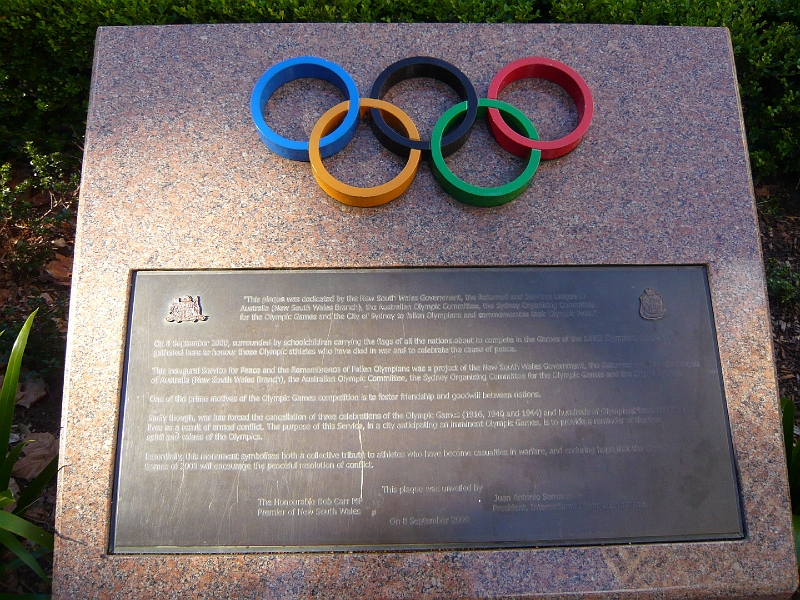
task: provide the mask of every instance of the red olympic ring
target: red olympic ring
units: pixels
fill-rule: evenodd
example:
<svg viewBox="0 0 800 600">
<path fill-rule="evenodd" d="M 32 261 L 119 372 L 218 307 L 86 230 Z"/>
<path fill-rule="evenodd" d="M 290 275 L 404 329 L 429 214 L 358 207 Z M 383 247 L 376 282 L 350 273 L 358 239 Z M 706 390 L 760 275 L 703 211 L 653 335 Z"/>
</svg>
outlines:
<svg viewBox="0 0 800 600">
<path fill-rule="evenodd" d="M 569 134 L 559 139 L 550 141 L 533 140 L 514 131 L 503 119 L 499 111 L 493 108 L 488 109 L 488 125 L 493 136 L 504 149 L 513 154 L 525 158 L 533 148 L 541 151 L 543 161 L 558 158 L 570 152 L 577 146 L 588 129 L 594 113 L 594 101 L 589 87 L 577 72 L 565 64 L 552 59 L 540 57 L 529 57 L 514 61 L 502 69 L 494 78 L 490 84 L 487 95 L 488 99 L 498 99 L 498 95 L 508 85 L 523 78 L 541 78 L 552 82 L 563 88 L 569 94 L 576 106 L 579 121 L 577 127 Z"/>
</svg>

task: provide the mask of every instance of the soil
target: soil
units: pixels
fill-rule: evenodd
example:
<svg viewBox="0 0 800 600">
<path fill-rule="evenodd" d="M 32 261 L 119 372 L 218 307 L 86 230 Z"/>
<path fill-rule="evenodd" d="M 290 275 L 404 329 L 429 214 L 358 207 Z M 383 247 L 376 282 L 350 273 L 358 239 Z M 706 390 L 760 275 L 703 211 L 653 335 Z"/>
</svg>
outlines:
<svg viewBox="0 0 800 600">
<path fill-rule="evenodd" d="M 775 259 L 800 271 L 800 181 L 786 178 L 760 182 L 756 188 L 764 260 Z M 770 298 L 770 306 L 775 356 L 780 396 L 792 399 L 800 411 L 800 304 L 782 303 Z M 0 310 L 13 304 L 20 309 L 30 304 L 30 298 L 50 298 L 48 305 L 59 306 L 63 311 L 68 303 L 69 290 L 63 278 L 59 281 L 43 270 L 39 273 L 15 275 L 7 271 L 0 274 L 0 292 L 7 290 L 5 299 L 0 295 Z M 17 409 L 15 417 L 15 432 L 49 432 L 58 437 L 60 430 L 63 369 L 50 369 L 43 374 L 48 390 L 47 396 L 27 409 Z M 0 576 L 0 592 L 47 592 L 49 587 L 25 567 Z M 32 521 L 50 531 L 54 530 L 54 518 L 56 486 L 54 482 L 45 490 L 42 500 L 27 514 Z M 58 240 L 39 240 L 40 244 L 52 249 L 49 259 L 70 256 L 74 237 L 74 220 L 72 229 L 53 231 Z M 9 237 L 0 236 L 0 259 L 11 252 Z M 67 329 L 55 322 L 63 337 Z M 0 317 L 0 329 L 5 325 Z"/>
<path fill-rule="evenodd" d="M 762 246 L 765 262 L 773 259 L 790 266 L 795 271 L 800 270 L 800 187 L 800 181 L 785 179 L 773 181 L 756 186 L 756 196 L 759 208 L 759 223 L 762 240 Z M 780 397 L 792 399 L 796 407 L 800 408 L 800 305 L 787 302 L 781 303 L 770 297 L 770 308 L 774 347 Z"/>
</svg>

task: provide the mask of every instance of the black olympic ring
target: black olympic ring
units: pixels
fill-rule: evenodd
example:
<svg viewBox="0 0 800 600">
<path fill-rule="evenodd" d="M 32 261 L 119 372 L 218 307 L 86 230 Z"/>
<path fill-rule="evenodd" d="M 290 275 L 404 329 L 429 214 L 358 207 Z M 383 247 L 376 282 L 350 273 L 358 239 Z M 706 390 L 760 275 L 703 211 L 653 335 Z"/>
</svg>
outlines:
<svg viewBox="0 0 800 600">
<path fill-rule="evenodd" d="M 427 77 L 441 81 L 453 89 L 462 101 L 467 101 L 467 110 L 459 125 L 443 137 L 442 144 L 442 154 L 446 157 L 461 148 L 469 138 L 478 110 L 478 97 L 473 85 L 463 72 L 453 65 L 443 60 L 431 57 L 410 57 L 396 62 L 385 69 L 374 82 L 370 95 L 374 99 L 382 100 L 390 88 L 406 79 Z M 379 109 L 372 108 L 371 113 L 373 131 L 383 146 L 398 156 L 408 157 L 410 150 L 415 149 L 421 150 L 424 159 L 429 160 L 431 151 L 431 140 L 412 140 L 402 135 L 388 125 Z"/>
</svg>

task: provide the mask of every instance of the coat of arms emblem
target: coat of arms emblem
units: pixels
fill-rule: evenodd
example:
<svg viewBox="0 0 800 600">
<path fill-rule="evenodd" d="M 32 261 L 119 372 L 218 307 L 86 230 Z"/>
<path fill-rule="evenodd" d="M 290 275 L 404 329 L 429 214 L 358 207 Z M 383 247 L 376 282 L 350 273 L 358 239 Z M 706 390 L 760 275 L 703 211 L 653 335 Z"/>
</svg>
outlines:
<svg viewBox="0 0 800 600">
<path fill-rule="evenodd" d="M 166 321 L 176 323 L 206 321 L 209 317 L 202 314 L 202 309 L 199 296 L 194 297 L 186 295 L 178 298 L 169 305 L 169 312 Z"/>
<path fill-rule="evenodd" d="M 648 287 L 640 297 L 640 309 L 639 311 L 642 318 L 648 320 L 657 320 L 661 318 L 666 314 L 666 310 L 664 307 L 662 298 L 656 291 Z"/>
</svg>

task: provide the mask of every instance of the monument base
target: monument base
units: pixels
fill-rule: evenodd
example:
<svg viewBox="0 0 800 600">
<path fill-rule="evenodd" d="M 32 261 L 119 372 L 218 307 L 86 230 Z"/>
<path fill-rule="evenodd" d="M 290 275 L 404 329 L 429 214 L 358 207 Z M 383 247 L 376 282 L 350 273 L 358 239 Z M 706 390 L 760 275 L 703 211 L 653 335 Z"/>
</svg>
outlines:
<svg viewBox="0 0 800 600">
<path fill-rule="evenodd" d="M 591 25 L 279 24 L 101 28 L 98 33 L 88 124 L 70 315 L 54 573 L 54 598 L 479 597 L 782 598 L 793 593 L 797 579 L 762 259 L 729 34 L 723 29 Z M 373 481 L 365 465 L 326 474 L 337 494 L 323 495 L 307 480 L 284 473 L 265 474 L 263 495 L 241 486 L 230 471 L 202 481 L 182 467 L 216 450 L 188 439 L 180 461 L 159 450 L 167 435 L 193 436 L 214 415 L 253 415 L 263 410 L 156 408 L 159 398 L 229 396 L 224 390 L 192 388 L 191 377 L 277 377 L 278 357 L 220 365 L 157 355 L 158 350 L 192 348 L 224 313 L 216 298 L 237 306 L 236 314 L 281 314 L 240 307 L 289 304 L 265 296 L 277 296 L 260 284 L 250 291 L 208 285 L 209 272 L 461 268 L 599 267 L 700 270 L 709 282 L 702 310 L 648 283 L 599 285 L 595 292 L 625 299 L 629 322 L 673 334 L 672 323 L 708 316 L 703 347 L 671 348 L 678 388 L 658 374 L 636 388 L 604 382 L 622 404 L 590 405 L 579 374 L 628 370 L 589 368 L 591 350 L 570 349 L 554 364 L 585 363 L 574 380 L 522 388 L 512 380 L 478 389 L 465 382 L 437 386 L 430 394 L 542 392 L 542 400 L 512 410 L 566 410 L 640 407 L 667 388 L 696 397 L 674 399 L 683 409 L 660 423 L 586 424 L 570 422 L 549 438 L 547 450 L 561 448 L 560 468 L 581 466 L 592 483 L 551 471 L 552 490 L 536 483 L 536 469 L 513 479 L 523 462 L 502 459 L 472 467 L 483 455 L 441 461 L 441 485 L 398 462 Z M 379 208 L 355 208 L 338 203 L 318 187 L 308 164 L 282 159 L 265 148 L 253 126 L 249 103 L 254 84 L 270 65 L 300 55 L 317 55 L 343 66 L 366 96 L 379 72 L 401 58 L 427 54 L 459 66 L 483 98 L 494 75 L 511 61 L 528 56 L 553 57 L 581 73 L 594 97 L 595 117 L 581 144 L 568 155 L 542 163 L 526 192 L 500 208 L 464 206 L 441 188 L 424 162 L 405 194 Z M 500 547 L 510 534 L 493 535 L 501 516 L 485 517 L 486 535 L 459 538 L 459 522 L 434 535 L 432 520 L 416 533 L 391 534 L 363 523 L 352 532 L 332 522 L 293 538 L 290 526 L 278 526 L 272 541 L 257 530 L 273 516 L 243 522 L 234 507 L 282 511 L 268 501 L 314 498 L 314 511 L 351 509 L 362 474 L 377 518 L 444 518 L 438 507 L 465 507 L 452 516 L 478 516 L 478 500 L 504 508 L 525 504 L 570 504 L 569 494 L 597 493 L 590 525 L 601 534 L 586 536 L 562 509 L 529 531 L 514 527 L 515 547 Z M 553 139 L 574 128 L 575 108 L 559 89 L 527 82 L 510 86 L 500 97 L 528 114 L 542 137 Z M 387 435 L 376 452 L 531 450 L 521 434 L 475 428 L 461 446 L 442 435 Z M 522 165 L 499 149 L 478 125 L 468 143 L 447 162 L 460 178 L 486 185 L 513 178 Z M 333 177 L 372 186 L 403 163 L 386 154 L 363 123 L 352 146 L 325 161 Z M 308 107 L 319 99 L 323 111 L 342 99 L 322 85 L 282 90 L 267 107 L 268 121 L 289 135 L 308 136 L 319 115 Z M 425 136 L 454 100 L 428 84 L 395 91 L 387 100 L 405 109 Z M 190 272 L 187 288 L 168 290 L 150 333 L 136 321 L 140 276 L 173 271 Z M 491 343 L 492 359 L 419 362 L 426 367 L 521 365 L 508 373 L 538 373 L 493 351 L 504 346 L 526 351 L 523 327 L 512 326 Z M 654 534 L 609 519 L 601 504 L 619 501 L 661 503 L 647 525 L 665 530 Z M 563 457 L 597 432 L 591 448 L 671 444 L 675 454 L 631 453 L 621 458 Z M 481 421 L 462 412 L 509 409 L 496 397 L 490 407 L 460 406 L 458 418 L 443 417 L 443 399 L 428 419 L 392 419 L 400 404 L 361 424 Z M 459 500 L 408 501 L 426 514 L 402 514 L 401 487 L 461 486 Z M 576 317 L 557 322 L 558 336 L 646 335 L 588 326 Z M 471 345 L 427 343 L 446 336 L 435 319 L 411 335 L 427 342 L 385 345 L 384 350 Z M 358 430 L 345 428 L 309 453 L 354 452 Z M 680 476 L 668 490 L 634 498 L 673 467 L 657 457 L 674 456 Z M 710 484 L 727 498 L 720 525 L 708 535 Z M 599 362 L 664 362 L 642 346 Z M 258 367 L 259 373 L 203 374 L 188 369 Z M 352 425 L 347 413 L 374 413 L 332 405 L 333 422 Z M 241 337 L 231 322 L 224 339 L 288 339 L 288 334 Z M 300 390 L 298 396 L 356 394 L 349 384 L 331 392 Z M 695 435 L 708 410 L 718 413 L 712 429 Z M 301 410 L 271 411 L 277 427 Z M 358 551 L 318 551 L 357 539 Z M 248 417 L 243 429 L 236 435 L 257 435 L 259 422 Z M 478 326 L 458 329 L 460 338 L 485 337 Z M 348 506 L 319 505 L 328 498 L 350 499 Z M 335 339 L 378 338 L 363 331 Z M 188 507 L 195 519 L 170 520 Z M 146 490 L 140 494 L 135 484 L 140 467 Z M 125 413 L 146 396 L 141 413 Z M 240 463 L 217 456 L 206 464 Z M 393 359 L 393 366 L 411 366 L 413 361 Z M 169 325 L 171 338 L 153 333 Z M 645 508 L 625 504 L 629 516 Z M 138 442 L 144 456 L 127 453 Z M 290 454 L 289 432 L 280 451 Z M 607 481 L 592 465 L 610 470 Z M 682 529 L 695 516 L 701 526 Z M 324 366 L 356 365 L 342 359 Z M 685 386 L 689 372 L 699 384 Z"/>
</svg>

